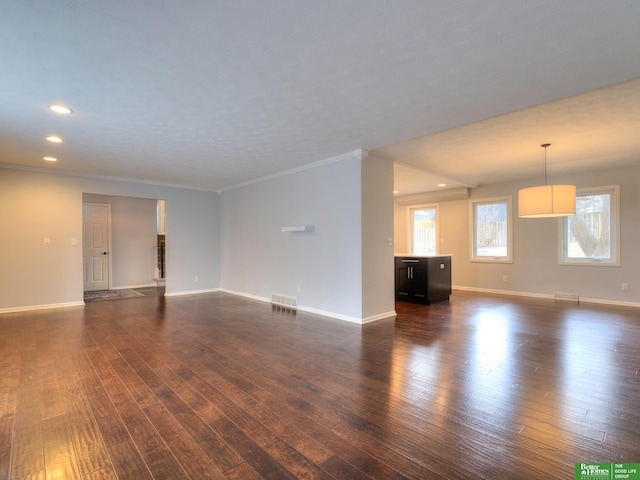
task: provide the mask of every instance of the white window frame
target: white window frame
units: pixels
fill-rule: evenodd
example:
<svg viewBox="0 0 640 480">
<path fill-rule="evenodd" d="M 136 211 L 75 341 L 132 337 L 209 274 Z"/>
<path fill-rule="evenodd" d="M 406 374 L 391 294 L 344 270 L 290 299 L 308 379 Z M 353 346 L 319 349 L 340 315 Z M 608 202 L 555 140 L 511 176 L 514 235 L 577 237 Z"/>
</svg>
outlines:
<svg viewBox="0 0 640 480">
<path fill-rule="evenodd" d="M 470 241 L 470 261 L 481 263 L 513 263 L 513 201 L 511 196 L 472 200 L 469 202 L 470 210 Z M 507 210 L 506 216 L 507 226 L 507 256 L 478 256 L 476 246 L 476 217 L 477 207 L 491 204 L 506 204 Z"/>
<path fill-rule="evenodd" d="M 408 228 L 408 245 L 410 254 L 415 254 L 414 249 L 414 229 L 413 212 L 414 210 L 435 209 L 436 215 L 436 233 L 435 231 L 436 250 L 435 255 L 439 254 L 440 248 L 440 242 L 439 237 L 440 227 L 439 222 L 440 218 L 439 213 L 439 204 L 435 203 L 427 204 L 411 205 L 407 207 Z"/>
<path fill-rule="evenodd" d="M 610 241 L 611 255 L 611 259 L 593 258 L 567 258 L 565 255 L 565 240 L 567 237 L 566 231 L 568 223 L 566 217 L 558 218 L 558 262 L 560 265 L 605 266 L 620 266 L 620 185 L 608 185 L 608 186 L 581 188 L 577 189 L 577 196 L 585 196 L 603 194 L 611 194 L 610 217 L 610 233 L 611 237 Z"/>
</svg>

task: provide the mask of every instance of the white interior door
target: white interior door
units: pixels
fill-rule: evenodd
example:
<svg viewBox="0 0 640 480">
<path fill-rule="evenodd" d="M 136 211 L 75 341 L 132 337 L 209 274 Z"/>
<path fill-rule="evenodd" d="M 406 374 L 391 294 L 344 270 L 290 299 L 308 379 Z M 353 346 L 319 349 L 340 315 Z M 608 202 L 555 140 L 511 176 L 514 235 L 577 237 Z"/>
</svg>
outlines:
<svg viewBox="0 0 640 480">
<path fill-rule="evenodd" d="M 83 203 L 83 281 L 84 291 L 109 290 L 109 267 L 110 263 L 109 258 L 110 249 L 109 240 L 110 206 L 105 204 Z"/>
</svg>

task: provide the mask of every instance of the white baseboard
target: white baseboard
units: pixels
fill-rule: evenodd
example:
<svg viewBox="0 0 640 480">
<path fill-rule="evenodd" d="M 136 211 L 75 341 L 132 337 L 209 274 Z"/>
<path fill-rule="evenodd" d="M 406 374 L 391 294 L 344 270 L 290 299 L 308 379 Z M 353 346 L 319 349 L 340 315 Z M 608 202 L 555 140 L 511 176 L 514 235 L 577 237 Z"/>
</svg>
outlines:
<svg viewBox="0 0 640 480">
<path fill-rule="evenodd" d="M 538 293 L 503 290 L 479 288 L 475 287 L 457 286 L 452 286 L 453 290 L 469 291 L 481 293 L 486 293 L 511 296 L 515 296 L 546 299 L 554 299 L 554 294 L 544 294 Z M 579 303 L 589 303 L 607 305 L 633 307 L 640 308 L 640 303 L 636 302 L 621 301 L 604 299 L 589 298 L 580 296 L 579 299 Z"/>
<path fill-rule="evenodd" d="M 543 294 L 527 292 L 514 291 L 506 290 L 490 289 L 474 287 L 458 286 L 452 286 L 453 290 L 469 291 L 481 293 L 486 293 L 502 295 L 516 296 L 538 298 L 549 299 L 553 299 L 553 294 Z"/>
<path fill-rule="evenodd" d="M 0 314 L 5 313 L 10 313 L 37 310 L 49 309 L 69 307 L 84 306 L 85 304 L 83 300 L 78 302 L 72 302 L 52 304 L 47 304 L 27 306 L 17 307 L 13 307 L 0 309 Z"/>
<path fill-rule="evenodd" d="M 213 293 L 221 291 L 222 290 L 218 288 L 215 288 L 211 289 L 193 290 L 178 292 L 169 292 L 168 294 L 166 291 L 164 297 L 181 296 L 198 294 L 209 293 Z"/>
<path fill-rule="evenodd" d="M 581 297 L 580 300 L 581 303 L 585 303 L 600 304 L 616 306 L 622 306 L 640 308 L 640 303 L 638 302 L 619 301 L 611 300 L 606 300 L 590 298 Z"/>
<path fill-rule="evenodd" d="M 354 317 L 314 308 L 302 306 L 298 304 L 296 309 L 302 311 L 340 320 L 358 324 L 363 324 L 395 316 L 397 312 L 393 311 L 364 318 Z M 238 291 L 222 288 L 220 291 L 231 294 L 240 296 L 267 303 L 271 303 L 271 299 L 267 297 L 258 296 Z"/>
<path fill-rule="evenodd" d="M 302 307 L 298 306 L 298 310 L 316 314 L 352 323 L 360 324 L 364 324 L 396 316 L 396 312 L 392 311 L 385 313 L 368 317 L 361 318 L 343 315 L 318 309 L 306 307 Z"/>
<path fill-rule="evenodd" d="M 356 317 L 348 316 L 318 309 L 307 307 L 302 306 L 298 306 L 298 310 L 319 315 L 352 323 L 363 324 L 362 319 Z"/>
<path fill-rule="evenodd" d="M 395 310 L 388 312 L 368 317 L 363 318 L 362 322 L 360 323 L 364 324 L 384 319 L 392 318 L 392 317 L 396 318 L 397 314 Z"/>
<path fill-rule="evenodd" d="M 340 320 L 358 324 L 364 324 L 387 318 L 396 316 L 396 312 L 392 311 L 368 317 L 362 318 L 347 316 L 323 310 L 301 306 L 297 306 L 298 310 L 316 314 Z M 547 299 L 553 299 L 553 294 L 546 294 L 526 292 L 459 286 L 452 286 L 453 290 L 467 291 L 513 296 Z M 215 288 L 213 289 L 193 290 L 189 291 L 165 293 L 165 296 L 181 296 L 208 293 L 223 292 L 256 300 L 270 304 L 270 298 L 258 296 L 238 291 L 221 288 Z M 84 301 L 72 302 L 14 307 L 4 308 L 0 309 L 0 314 L 69 307 L 84 306 Z M 580 303 L 587 303 L 628 307 L 640 308 L 640 302 L 633 302 L 580 297 Z M 113 289 L 136 288 L 140 288 L 153 285 L 143 285 L 145 286 L 127 287 L 118 287 Z"/>
<path fill-rule="evenodd" d="M 251 299 L 256 300 L 267 303 L 270 303 L 271 299 L 267 297 L 263 297 L 254 295 L 239 291 L 232 290 L 224 288 L 220 288 L 219 291 Z"/>
</svg>

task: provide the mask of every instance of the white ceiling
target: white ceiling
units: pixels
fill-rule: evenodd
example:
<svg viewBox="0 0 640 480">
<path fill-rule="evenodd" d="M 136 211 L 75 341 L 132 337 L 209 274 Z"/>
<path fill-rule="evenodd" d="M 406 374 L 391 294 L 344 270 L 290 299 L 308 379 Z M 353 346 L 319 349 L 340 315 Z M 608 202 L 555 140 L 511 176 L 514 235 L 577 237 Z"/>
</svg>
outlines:
<svg viewBox="0 0 640 480">
<path fill-rule="evenodd" d="M 396 160 L 396 189 L 405 194 L 435 190 L 438 183 L 445 182 L 448 188 L 464 186 L 468 187 L 534 178 L 541 184 L 544 177 L 544 150 L 539 146 L 543 143 L 551 143 L 547 150 L 548 175 L 551 182 L 554 175 L 619 166 L 640 165 L 640 78 L 627 82 L 495 117 L 381 148 L 377 153 Z"/>
<path fill-rule="evenodd" d="M 403 177 L 413 181 L 428 173 L 416 188 L 428 191 L 443 178 L 453 187 L 538 177 L 543 156 L 539 144 L 549 142 L 549 174 L 606 166 L 637 164 L 640 142 L 640 2 L 633 0 L 606 2 L 599 0 L 500 0 L 443 2 L 432 0 L 241 0 L 230 2 L 203 0 L 152 3 L 140 0 L 97 2 L 60 0 L 55 2 L 3 2 L 0 18 L 0 163 L 27 168 L 40 168 L 218 190 L 330 158 L 363 147 L 400 162 L 396 188 L 410 194 Z M 75 114 L 61 118 L 46 108 L 56 101 L 72 107 Z M 50 145 L 43 137 L 54 132 L 66 139 L 62 145 Z M 42 162 L 43 155 L 58 156 L 56 165 Z"/>
</svg>

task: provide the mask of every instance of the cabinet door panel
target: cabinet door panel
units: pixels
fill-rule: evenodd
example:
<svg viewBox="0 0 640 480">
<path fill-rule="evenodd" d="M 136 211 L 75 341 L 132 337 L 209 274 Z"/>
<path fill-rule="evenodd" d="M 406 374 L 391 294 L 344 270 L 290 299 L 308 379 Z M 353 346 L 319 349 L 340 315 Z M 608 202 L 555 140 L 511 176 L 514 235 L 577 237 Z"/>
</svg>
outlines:
<svg viewBox="0 0 640 480">
<path fill-rule="evenodd" d="M 423 301 L 427 299 L 428 293 L 428 273 L 426 264 L 423 262 L 419 263 L 421 264 L 417 264 L 412 267 L 412 273 L 411 278 L 413 290 L 413 294 L 417 301 Z"/>
<path fill-rule="evenodd" d="M 401 264 L 396 266 L 396 296 L 402 299 L 410 296 L 411 292 L 411 288 L 410 273 L 409 266 Z"/>
</svg>

